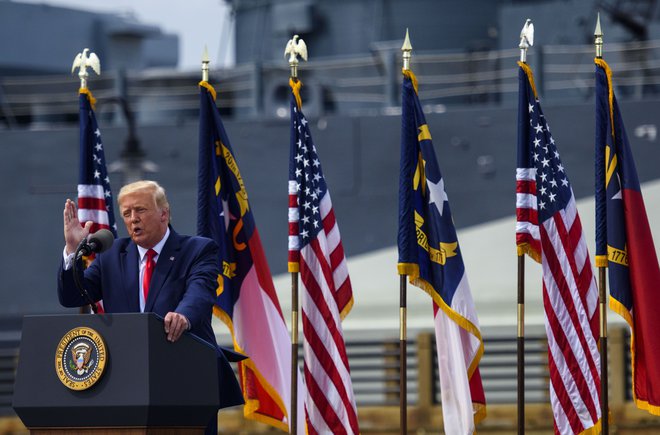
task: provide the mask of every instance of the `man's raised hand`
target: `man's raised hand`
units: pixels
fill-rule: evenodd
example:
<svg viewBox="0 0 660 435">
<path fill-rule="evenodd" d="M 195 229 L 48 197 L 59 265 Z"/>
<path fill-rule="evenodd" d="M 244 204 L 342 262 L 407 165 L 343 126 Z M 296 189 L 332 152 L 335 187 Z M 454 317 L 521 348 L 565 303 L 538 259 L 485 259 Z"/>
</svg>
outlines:
<svg viewBox="0 0 660 435">
<path fill-rule="evenodd" d="M 66 246 L 66 251 L 68 255 L 74 253 L 80 242 L 89 234 L 92 223 L 91 221 L 86 221 L 84 228 L 81 224 L 77 216 L 77 211 L 75 203 L 71 200 L 67 198 L 63 212 L 64 235 Z"/>
</svg>

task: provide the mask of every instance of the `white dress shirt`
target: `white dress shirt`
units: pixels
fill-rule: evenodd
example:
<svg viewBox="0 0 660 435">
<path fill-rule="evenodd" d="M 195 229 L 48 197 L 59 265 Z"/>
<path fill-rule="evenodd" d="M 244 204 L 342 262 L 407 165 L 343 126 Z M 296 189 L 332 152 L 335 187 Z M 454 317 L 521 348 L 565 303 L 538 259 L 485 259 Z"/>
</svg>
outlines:
<svg viewBox="0 0 660 435">
<path fill-rule="evenodd" d="M 147 258 L 146 254 L 149 249 L 144 248 L 138 245 L 137 246 L 139 257 L 139 298 L 140 312 L 144 312 L 146 302 L 144 298 L 143 279 L 146 267 L 146 262 Z M 152 249 L 156 252 L 156 256 L 154 258 L 155 265 L 160 257 L 160 254 L 170 234 L 169 226 L 164 236 Z"/>
</svg>

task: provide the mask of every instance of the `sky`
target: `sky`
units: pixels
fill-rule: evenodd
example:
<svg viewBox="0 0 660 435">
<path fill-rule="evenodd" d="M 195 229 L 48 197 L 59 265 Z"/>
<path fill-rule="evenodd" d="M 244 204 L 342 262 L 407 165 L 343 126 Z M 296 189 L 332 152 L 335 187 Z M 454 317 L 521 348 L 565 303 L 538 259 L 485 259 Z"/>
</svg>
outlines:
<svg viewBox="0 0 660 435">
<path fill-rule="evenodd" d="M 214 64 L 218 66 L 228 66 L 234 64 L 234 31 L 229 8 L 224 0 L 35 0 L 15 0 L 22 3 L 45 4 L 101 12 L 117 13 L 123 15 L 131 15 L 144 24 L 155 25 L 165 32 L 179 34 L 179 69 L 186 70 L 199 69 L 201 58 L 205 45 L 207 45 L 212 69 Z"/>
</svg>

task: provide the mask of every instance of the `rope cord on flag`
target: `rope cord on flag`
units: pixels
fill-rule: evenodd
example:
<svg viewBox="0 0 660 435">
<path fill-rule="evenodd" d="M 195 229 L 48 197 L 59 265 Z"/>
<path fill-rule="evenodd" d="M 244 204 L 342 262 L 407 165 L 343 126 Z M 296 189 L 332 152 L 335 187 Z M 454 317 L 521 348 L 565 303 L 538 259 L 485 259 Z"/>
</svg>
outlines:
<svg viewBox="0 0 660 435">
<path fill-rule="evenodd" d="M 94 111 L 96 109 L 95 104 L 96 104 L 96 100 L 93 96 L 91 92 L 88 88 L 80 88 L 79 90 L 79 94 L 84 95 L 82 94 L 87 95 L 91 107 Z"/>
<path fill-rule="evenodd" d="M 535 98 L 538 99 L 538 96 L 537 91 L 535 85 L 533 74 L 530 67 L 525 63 L 518 61 L 517 63 L 523 70 L 527 76 Z"/>
<path fill-rule="evenodd" d="M 300 94 L 300 91 L 302 86 L 302 82 L 298 79 L 290 78 L 289 80 L 289 84 L 295 97 L 298 109 L 301 110 L 302 108 L 302 102 Z"/>
<path fill-rule="evenodd" d="M 415 75 L 411 70 L 407 69 L 403 69 L 402 71 L 403 75 L 411 81 L 416 94 L 418 93 L 418 81 Z"/>
<path fill-rule="evenodd" d="M 209 82 L 204 81 L 200 81 L 198 85 L 208 90 L 212 97 L 214 101 L 216 101 L 217 95 L 217 94 L 213 86 L 208 83 Z"/>
<path fill-rule="evenodd" d="M 612 72 L 610 68 L 607 63 L 603 59 L 595 58 L 594 60 L 595 64 L 603 69 L 606 74 L 608 86 L 608 97 L 609 105 L 610 123 L 612 136 L 616 138 L 614 123 L 614 112 L 613 101 L 614 97 L 612 83 Z"/>
</svg>

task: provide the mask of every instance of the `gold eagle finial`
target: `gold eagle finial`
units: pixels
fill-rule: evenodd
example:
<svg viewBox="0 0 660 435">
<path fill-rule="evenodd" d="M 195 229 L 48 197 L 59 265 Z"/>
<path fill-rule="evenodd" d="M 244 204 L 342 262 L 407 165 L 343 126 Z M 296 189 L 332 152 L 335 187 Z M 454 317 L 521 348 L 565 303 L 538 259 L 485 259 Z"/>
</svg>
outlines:
<svg viewBox="0 0 660 435">
<path fill-rule="evenodd" d="M 87 80 L 89 76 L 87 69 L 89 66 L 97 75 L 101 75 L 101 70 L 100 61 L 96 54 L 92 52 L 86 47 L 82 52 L 77 54 L 73 62 L 71 72 L 72 74 L 78 67 L 79 71 L 78 75 L 81 81 L 81 88 L 85 89 L 87 86 Z"/>
<path fill-rule="evenodd" d="M 303 60 L 307 61 L 308 57 L 307 47 L 304 41 L 300 39 L 298 35 L 294 35 L 293 38 L 288 41 L 285 49 L 284 56 L 289 56 L 289 65 L 291 68 L 291 77 L 297 77 L 298 56 L 300 56 Z"/>
</svg>

